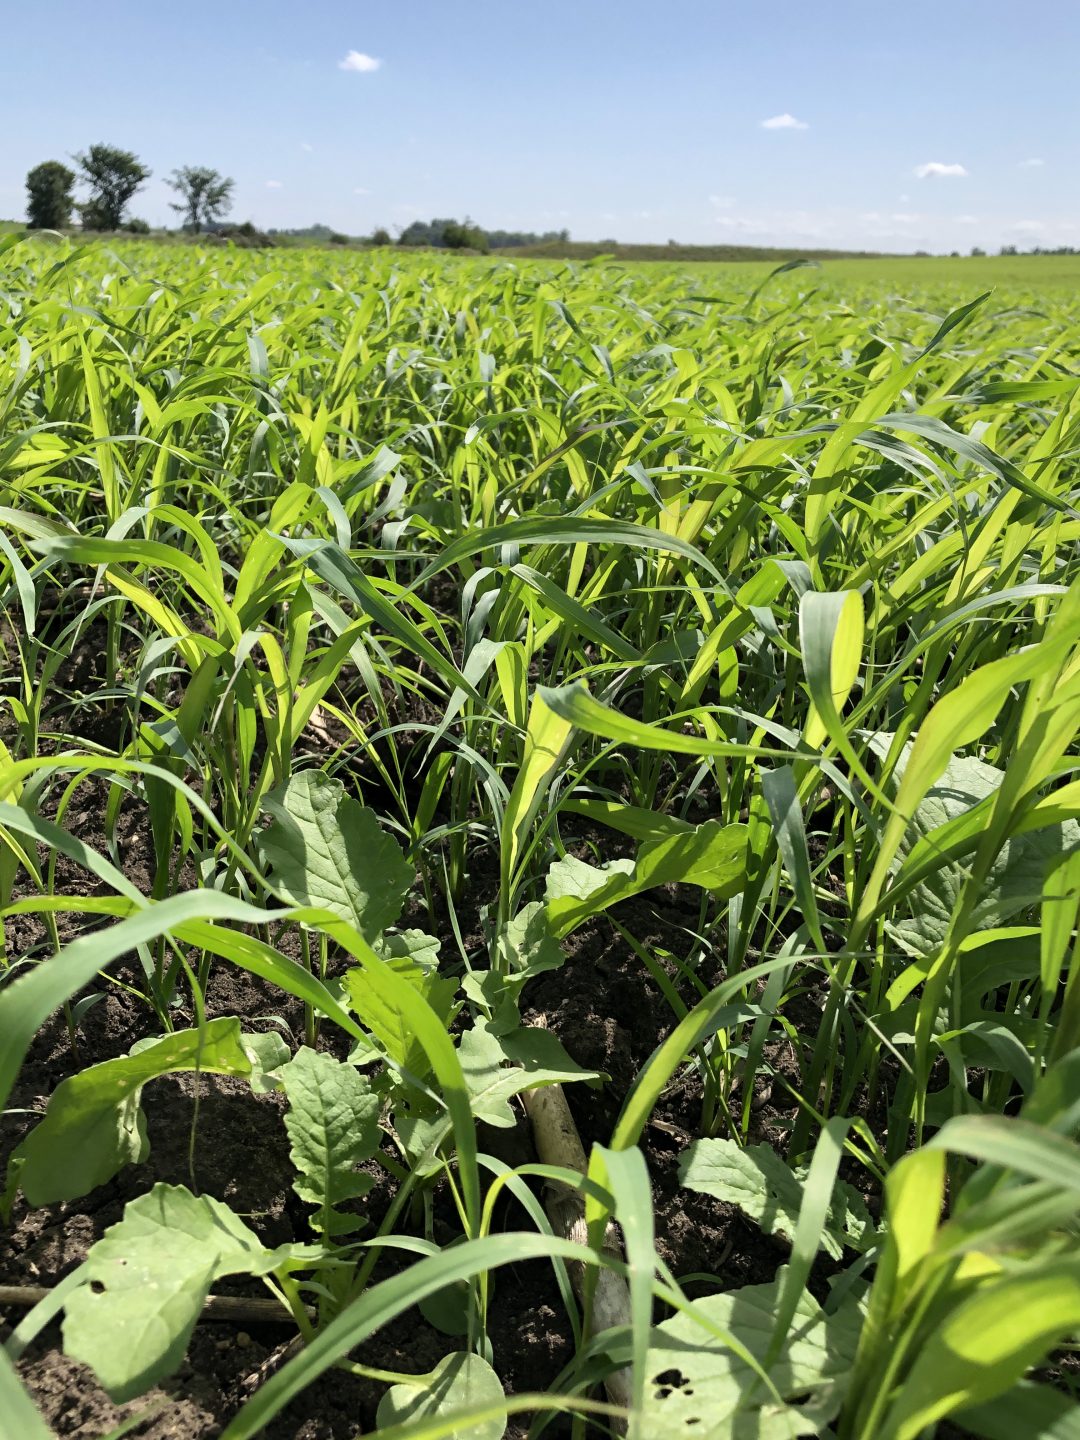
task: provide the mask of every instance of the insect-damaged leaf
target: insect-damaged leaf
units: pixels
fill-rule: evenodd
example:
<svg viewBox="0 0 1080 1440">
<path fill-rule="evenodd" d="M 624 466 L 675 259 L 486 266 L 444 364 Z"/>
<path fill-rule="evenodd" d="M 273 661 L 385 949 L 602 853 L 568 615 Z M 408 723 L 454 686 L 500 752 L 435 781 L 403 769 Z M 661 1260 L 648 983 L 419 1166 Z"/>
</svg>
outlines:
<svg viewBox="0 0 1080 1440">
<path fill-rule="evenodd" d="M 681 1313 L 653 1329 L 649 1347 L 643 1432 L 653 1440 L 703 1440 L 703 1436 L 726 1440 L 792 1440 L 821 1433 L 839 1411 L 858 1343 L 862 1315 L 852 1303 L 844 1306 L 835 1314 L 827 1315 L 808 1292 L 802 1293 L 789 1335 L 768 1373 L 770 1384 L 733 1348 L 719 1340 L 690 1315 Z M 693 1308 L 713 1325 L 727 1331 L 760 1366 L 769 1347 L 779 1295 L 779 1280 L 697 1300 Z"/>
<path fill-rule="evenodd" d="M 86 1282 L 67 1299 L 63 1332 L 65 1353 L 91 1367 L 111 1397 L 119 1404 L 141 1394 L 158 1380 L 174 1372 L 183 1358 L 192 1331 L 213 1282 L 230 1274 L 264 1275 L 294 1264 L 312 1264 L 319 1252 L 301 1247 L 265 1248 L 256 1236 L 227 1206 L 209 1196 L 194 1197 L 185 1187 L 160 1184 L 125 1207 L 124 1216 L 90 1249 L 84 1268 Z"/>
</svg>

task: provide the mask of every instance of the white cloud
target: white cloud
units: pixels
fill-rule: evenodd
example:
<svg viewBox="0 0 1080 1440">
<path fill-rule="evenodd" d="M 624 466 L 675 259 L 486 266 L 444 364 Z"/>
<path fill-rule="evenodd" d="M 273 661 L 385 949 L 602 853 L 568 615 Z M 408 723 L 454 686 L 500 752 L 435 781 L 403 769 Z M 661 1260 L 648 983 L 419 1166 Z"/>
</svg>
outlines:
<svg viewBox="0 0 1080 1440">
<path fill-rule="evenodd" d="M 890 217 L 893 222 L 903 224 L 911 224 L 920 222 L 923 217 L 917 213 L 903 212 L 893 212 Z"/>
<path fill-rule="evenodd" d="M 306 142 L 301 142 L 300 148 L 304 151 L 309 153 L 313 152 L 314 148 L 310 143 Z"/>
<path fill-rule="evenodd" d="M 1019 162 L 1020 168 L 1039 168 L 1044 166 L 1046 162 L 1041 158 L 1029 158 Z"/>
<path fill-rule="evenodd" d="M 955 217 L 955 223 L 963 225 L 972 225 L 980 223 L 979 217 L 971 214 L 962 214 Z"/>
<path fill-rule="evenodd" d="M 934 161 L 918 165 L 913 172 L 920 179 L 931 178 L 966 177 L 968 173 L 963 164 Z"/>
<path fill-rule="evenodd" d="M 708 198 L 713 207 L 720 209 L 725 209 L 729 208 L 735 204 L 735 199 L 731 196 L 716 194 L 710 194 Z"/>
<path fill-rule="evenodd" d="M 899 196 L 899 202 L 904 205 L 910 201 L 910 194 L 903 194 Z"/>
<path fill-rule="evenodd" d="M 1039 220 L 1024 220 L 1015 223 L 1008 228 L 1014 232 L 1024 235 L 1035 235 L 1042 234 L 1047 228 L 1043 222 Z"/>
<path fill-rule="evenodd" d="M 265 181 L 265 185 L 267 189 L 280 189 L 284 187 L 281 181 L 274 179 Z"/>
<path fill-rule="evenodd" d="M 353 193 L 358 196 L 366 196 L 371 192 L 367 189 L 362 187 L 354 187 Z"/>
<path fill-rule="evenodd" d="M 800 120 L 786 112 L 766 119 L 761 122 L 761 127 L 771 130 L 779 130 L 783 129 L 794 130 L 805 130 L 809 128 L 808 123 Z"/>
<path fill-rule="evenodd" d="M 349 50 L 343 59 L 338 62 L 338 68 L 346 71 L 358 73 L 370 73 L 379 69 L 382 64 L 382 60 L 355 50 Z"/>
</svg>

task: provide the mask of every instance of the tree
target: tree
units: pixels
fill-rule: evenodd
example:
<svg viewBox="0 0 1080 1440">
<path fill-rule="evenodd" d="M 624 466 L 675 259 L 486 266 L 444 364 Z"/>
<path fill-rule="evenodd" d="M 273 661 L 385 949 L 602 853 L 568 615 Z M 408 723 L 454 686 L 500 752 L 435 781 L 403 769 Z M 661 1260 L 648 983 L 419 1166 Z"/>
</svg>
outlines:
<svg viewBox="0 0 1080 1440">
<path fill-rule="evenodd" d="M 27 215 L 29 228 L 59 230 L 69 225 L 74 204 L 73 189 L 75 174 L 60 161 L 45 161 L 29 171 L 26 178 L 26 186 L 28 194 Z"/>
<path fill-rule="evenodd" d="M 444 226 L 442 243 L 446 248 L 457 249 L 473 249 L 486 253 L 488 249 L 487 237 L 484 231 L 473 223 L 467 215 L 463 222 L 449 221 Z"/>
<path fill-rule="evenodd" d="M 200 166 L 192 167 L 186 166 L 173 171 L 167 182 L 181 197 L 180 202 L 170 202 L 170 207 L 184 218 L 182 227 L 197 234 L 206 226 L 210 226 L 227 213 L 231 206 L 234 181 L 211 168 Z"/>
<path fill-rule="evenodd" d="M 118 230 L 122 227 L 125 208 L 132 197 L 151 175 L 151 171 L 143 165 L 134 154 L 105 144 L 94 144 L 84 153 L 77 154 L 74 158 L 80 169 L 82 179 L 90 188 L 91 198 L 80 206 L 84 228 L 96 230 Z"/>
<path fill-rule="evenodd" d="M 383 227 L 377 227 L 373 232 L 371 236 L 371 244 L 374 246 L 386 246 L 391 244 L 392 240 L 388 231 Z"/>
<path fill-rule="evenodd" d="M 435 248 L 461 249 L 468 248 L 488 252 L 488 235 L 467 217 L 463 222 L 446 218 L 437 218 L 426 223 L 418 220 L 411 223 L 399 236 L 398 244 L 402 246 L 431 246 Z"/>
</svg>

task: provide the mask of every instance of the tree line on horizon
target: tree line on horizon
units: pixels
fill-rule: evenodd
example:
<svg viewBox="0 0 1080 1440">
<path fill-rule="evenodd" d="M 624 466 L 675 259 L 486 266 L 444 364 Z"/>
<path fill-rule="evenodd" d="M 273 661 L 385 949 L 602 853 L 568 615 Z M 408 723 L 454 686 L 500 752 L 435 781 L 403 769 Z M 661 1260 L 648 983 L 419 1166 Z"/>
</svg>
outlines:
<svg viewBox="0 0 1080 1440">
<path fill-rule="evenodd" d="M 76 170 L 57 160 L 44 161 L 26 174 L 28 226 L 32 229 L 64 230 L 70 227 L 76 211 L 84 230 L 146 233 L 151 229 L 145 221 L 127 218 L 128 204 L 153 173 L 133 152 L 99 142 L 72 156 Z M 398 245 L 482 251 L 506 247 L 569 241 L 569 230 L 538 232 L 496 230 L 487 232 L 467 217 L 462 222 L 448 217 L 410 223 L 398 236 Z M 194 234 L 218 230 L 231 207 L 235 180 L 207 166 L 183 166 L 171 172 L 167 182 L 180 198 L 169 205 L 181 217 L 180 228 Z M 268 231 L 269 238 L 279 235 L 347 243 L 351 238 L 320 224 L 305 229 Z M 388 231 L 380 226 L 366 239 L 377 246 L 395 243 Z M 87 198 L 76 200 L 75 185 L 86 186 Z M 246 234 L 259 234 L 250 224 L 236 228 Z"/>
<path fill-rule="evenodd" d="M 84 230 L 149 233 L 151 227 L 143 220 L 126 218 L 130 202 L 152 173 L 133 152 L 99 142 L 72 156 L 76 170 L 57 160 L 44 161 L 27 172 L 27 221 L 30 229 L 65 230 L 77 210 Z M 273 245 L 275 236 L 348 244 L 352 238 L 323 225 L 268 231 L 265 236 L 249 222 L 228 228 L 222 224 L 231 207 L 235 181 L 208 166 L 183 166 L 173 170 L 165 181 L 179 197 L 169 205 L 181 218 L 179 227 L 187 233 L 222 232 Z M 542 232 L 485 230 L 466 216 L 464 220 L 437 217 L 429 221 L 415 220 L 401 230 L 396 241 L 399 246 L 488 252 L 496 249 L 570 244 L 569 229 Z M 396 243 L 386 229 L 379 226 L 370 236 L 358 237 L 362 243 L 379 246 Z M 1034 247 L 1030 253 L 1037 255 L 1062 255 L 1078 253 L 1073 246 Z M 1020 253 L 1015 245 L 1002 245 L 998 254 L 1008 256 Z M 75 185 L 82 184 L 89 191 L 85 199 L 76 200 Z M 987 252 L 975 245 L 969 254 L 978 258 Z M 677 241 L 669 240 L 668 249 L 681 249 Z M 624 249 L 614 240 L 600 244 Z"/>
</svg>

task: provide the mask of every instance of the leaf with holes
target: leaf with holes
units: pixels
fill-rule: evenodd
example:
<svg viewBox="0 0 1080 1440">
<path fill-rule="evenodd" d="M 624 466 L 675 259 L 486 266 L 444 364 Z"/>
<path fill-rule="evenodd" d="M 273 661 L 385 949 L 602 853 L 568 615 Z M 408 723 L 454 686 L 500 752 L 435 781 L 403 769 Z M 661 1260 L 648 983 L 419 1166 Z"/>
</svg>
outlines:
<svg viewBox="0 0 1080 1440">
<path fill-rule="evenodd" d="M 653 1328 L 648 1353 L 643 1433 L 653 1440 L 786 1440 L 822 1434 L 839 1411 L 858 1343 L 862 1315 L 852 1302 L 828 1316 L 807 1292 L 801 1296 L 789 1334 L 775 1362 L 768 1368 L 769 1386 L 748 1362 L 695 1319 L 693 1313 L 681 1313 Z M 769 1348 L 782 1276 L 769 1285 L 752 1286 L 694 1301 L 694 1311 L 730 1335 L 760 1366 Z"/>
<path fill-rule="evenodd" d="M 196 1197 L 184 1187 L 159 1184 L 126 1206 L 123 1217 L 92 1246 L 83 1267 L 85 1282 L 67 1298 L 63 1326 L 64 1352 L 91 1367 L 113 1400 L 120 1404 L 143 1393 L 155 1382 L 175 1372 L 183 1358 L 195 1324 L 212 1285 L 224 1276 L 238 1274 L 258 1276 L 314 1264 L 321 1252 L 315 1247 L 283 1247 L 270 1251 L 228 1207 L 209 1196 Z"/>
</svg>

